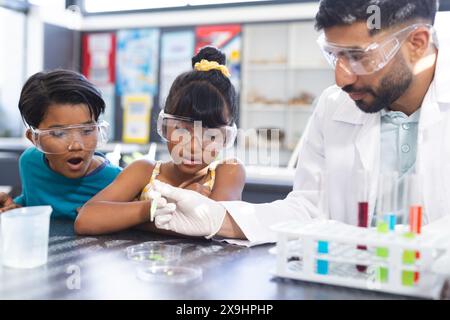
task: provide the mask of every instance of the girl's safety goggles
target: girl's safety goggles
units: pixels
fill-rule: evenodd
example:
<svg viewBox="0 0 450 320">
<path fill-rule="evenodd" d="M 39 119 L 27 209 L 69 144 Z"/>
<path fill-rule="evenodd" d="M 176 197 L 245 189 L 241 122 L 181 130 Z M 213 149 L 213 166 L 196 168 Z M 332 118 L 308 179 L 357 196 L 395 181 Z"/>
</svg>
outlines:
<svg viewBox="0 0 450 320">
<path fill-rule="evenodd" d="M 213 128 L 204 127 L 201 122 L 190 118 L 171 115 L 161 111 L 158 118 L 157 125 L 157 131 L 163 140 L 168 142 L 175 143 L 190 144 L 193 136 L 199 141 L 203 149 L 213 146 L 220 149 L 232 147 L 237 135 L 237 129 L 236 125 Z"/>
<path fill-rule="evenodd" d="M 433 42 L 437 42 L 433 27 L 427 24 L 413 24 L 390 35 L 381 42 L 373 42 L 364 49 L 343 46 L 327 42 L 323 32 L 317 41 L 326 59 L 334 69 L 338 65 L 344 69 L 357 75 L 366 75 L 374 73 L 385 67 L 399 51 L 403 43 L 411 33 L 419 28 L 424 27 L 429 29 L 432 36 Z"/>
<path fill-rule="evenodd" d="M 39 129 L 31 127 L 32 139 L 37 149 L 47 154 L 63 154 L 69 151 L 71 147 L 76 144 L 84 150 L 91 151 L 105 144 L 108 140 L 108 133 L 109 125 L 105 120 L 100 122 L 91 124 L 75 125 L 46 129 Z"/>
</svg>

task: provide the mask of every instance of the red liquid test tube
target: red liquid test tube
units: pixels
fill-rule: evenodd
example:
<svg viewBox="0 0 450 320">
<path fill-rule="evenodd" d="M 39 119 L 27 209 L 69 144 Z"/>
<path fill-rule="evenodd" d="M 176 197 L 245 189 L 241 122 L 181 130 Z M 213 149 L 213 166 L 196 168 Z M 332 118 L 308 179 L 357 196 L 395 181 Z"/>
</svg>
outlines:
<svg viewBox="0 0 450 320">
<path fill-rule="evenodd" d="M 358 205 L 358 227 L 362 227 L 367 228 L 368 226 L 368 202 L 359 202 Z M 363 265 L 357 265 L 356 267 L 358 271 L 363 272 L 367 271 L 367 266 Z M 358 244 L 357 249 L 362 250 L 367 250 L 367 246 L 363 245 L 359 245 Z"/>
</svg>

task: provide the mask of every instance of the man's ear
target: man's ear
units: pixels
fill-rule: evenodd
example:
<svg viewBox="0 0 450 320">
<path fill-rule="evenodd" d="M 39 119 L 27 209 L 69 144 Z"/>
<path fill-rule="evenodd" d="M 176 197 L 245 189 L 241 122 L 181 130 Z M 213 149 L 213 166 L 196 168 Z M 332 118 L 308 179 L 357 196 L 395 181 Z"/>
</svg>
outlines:
<svg viewBox="0 0 450 320">
<path fill-rule="evenodd" d="M 425 28 L 422 28 L 412 33 L 409 40 L 410 54 L 410 60 L 413 64 L 425 56 L 430 46 L 431 39 L 431 35 L 429 30 Z"/>
<path fill-rule="evenodd" d="M 32 143 L 35 144 L 32 136 L 33 135 L 31 129 L 27 129 L 25 135 L 28 140 Z"/>
</svg>

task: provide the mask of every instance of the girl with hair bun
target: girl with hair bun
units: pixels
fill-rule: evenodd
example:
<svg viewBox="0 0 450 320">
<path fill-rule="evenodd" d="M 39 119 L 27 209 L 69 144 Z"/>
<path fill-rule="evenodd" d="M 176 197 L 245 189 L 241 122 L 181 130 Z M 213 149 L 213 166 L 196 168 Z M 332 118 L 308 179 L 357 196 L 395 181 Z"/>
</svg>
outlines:
<svg viewBox="0 0 450 320">
<path fill-rule="evenodd" d="M 166 143 L 171 156 L 171 162 L 153 162 L 144 159 L 136 161 L 128 166 L 113 183 L 90 200 L 81 210 L 75 223 L 75 231 L 80 234 L 100 234 L 113 232 L 140 225 L 149 230 L 157 230 L 153 224 L 152 212 L 158 205 L 165 206 L 164 199 L 155 198 L 152 194 L 152 185 L 155 180 L 159 180 L 170 185 L 196 191 L 216 201 L 229 201 L 240 200 L 245 183 L 245 168 L 237 159 L 217 160 L 221 151 L 233 146 L 237 133 L 236 123 L 237 105 L 235 89 L 229 79 L 230 75 L 226 65 L 226 56 L 215 47 L 203 47 L 192 59 L 193 70 L 180 74 L 171 86 L 164 108 L 160 113 L 157 122 L 158 133 Z"/>
</svg>

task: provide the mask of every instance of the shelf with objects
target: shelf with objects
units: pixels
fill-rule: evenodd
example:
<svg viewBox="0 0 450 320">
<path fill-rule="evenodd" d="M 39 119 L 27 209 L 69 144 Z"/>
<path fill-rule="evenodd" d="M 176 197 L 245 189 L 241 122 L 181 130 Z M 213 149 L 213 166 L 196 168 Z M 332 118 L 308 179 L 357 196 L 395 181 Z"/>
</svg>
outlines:
<svg viewBox="0 0 450 320">
<path fill-rule="evenodd" d="M 280 148 L 292 153 L 301 137 L 308 121 L 314 109 L 314 103 L 323 90 L 333 84 L 334 78 L 333 72 L 324 59 L 316 43 L 319 32 L 315 32 L 313 21 L 302 21 L 302 22 L 251 24 L 244 27 L 244 42 L 241 108 L 240 116 L 242 128 L 247 130 L 264 128 L 279 130 L 279 141 Z M 260 143 L 262 138 L 258 137 L 257 141 L 248 141 L 248 147 Z"/>
</svg>

